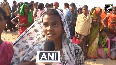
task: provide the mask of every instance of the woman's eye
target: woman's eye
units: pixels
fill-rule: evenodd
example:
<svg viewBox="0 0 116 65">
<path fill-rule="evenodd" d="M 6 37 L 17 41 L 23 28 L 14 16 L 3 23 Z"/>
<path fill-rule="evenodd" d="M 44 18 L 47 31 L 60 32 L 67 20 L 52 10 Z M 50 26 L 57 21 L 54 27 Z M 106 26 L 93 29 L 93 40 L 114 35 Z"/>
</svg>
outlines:
<svg viewBox="0 0 116 65">
<path fill-rule="evenodd" d="M 52 25 L 56 26 L 59 24 L 55 23 Z"/>
<path fill-rule="evenodd" d="M 44 23 L 43 26 L 47 27 L 49 25 L 46 23 Z"/>
</svg>

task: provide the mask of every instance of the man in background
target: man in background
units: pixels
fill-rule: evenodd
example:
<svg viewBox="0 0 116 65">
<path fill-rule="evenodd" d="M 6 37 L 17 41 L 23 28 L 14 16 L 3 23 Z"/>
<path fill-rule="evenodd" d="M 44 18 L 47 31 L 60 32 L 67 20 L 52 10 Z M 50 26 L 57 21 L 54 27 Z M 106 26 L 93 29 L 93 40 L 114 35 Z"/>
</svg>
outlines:
<svg viewBox="0 0 116 65">
<path fill-rule="evenodd" d="M 4 0 L 3 5 L 2 6 L 6 13 L 7 19 L 6 17 L 7 21 L 7 27 L 5 29 L 6 33 L 9 28 L 11 33 L 12 32 L 13 32 L 12 28 L 11 17 L 10 19 L 11 13 L 11 9 L 8 2 L 6 1 L 8 0 Z"/>
<path fill-rule="evenodd" d="M 59 3 L 58 2 L 54 2 L 53 4 L 53 8 L 56 9 L 58 9 L 59 5 Z"/>
</svg>

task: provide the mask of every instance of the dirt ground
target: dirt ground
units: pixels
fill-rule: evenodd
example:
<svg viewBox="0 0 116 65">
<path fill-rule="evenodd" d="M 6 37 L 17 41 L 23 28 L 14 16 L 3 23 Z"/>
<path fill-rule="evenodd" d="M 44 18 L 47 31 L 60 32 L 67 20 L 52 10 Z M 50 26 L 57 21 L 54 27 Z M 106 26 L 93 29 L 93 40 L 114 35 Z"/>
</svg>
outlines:
<svg viewBox="0 0 116 65">
<path fill-rule="evenodd" d="M 96 61 L 91 60 L 93 59 L 89 59 L 85 61 L 85 65 L 116 65 L 116 60 L 106 59 L 96 59 Z M 12 41 L 13 42 L 17 39 L 18 35 L 18 32 L 11 32 L 13 33 L 9 32 L 5 33 L 7 32 L 3 32 L 1 38 L 2 36 L 2 40 L 8 41 Z"/>
</svg>

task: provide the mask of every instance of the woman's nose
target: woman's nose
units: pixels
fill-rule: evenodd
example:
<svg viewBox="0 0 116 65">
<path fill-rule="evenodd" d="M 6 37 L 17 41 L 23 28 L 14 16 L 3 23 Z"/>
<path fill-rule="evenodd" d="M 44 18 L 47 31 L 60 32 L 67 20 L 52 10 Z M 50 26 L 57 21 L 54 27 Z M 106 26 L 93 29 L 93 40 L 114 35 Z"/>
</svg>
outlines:
<svg viewBox="0 0 116 65">
<path fill-rule="evenodd" d="M 48 31 L 53 30 L 53 27 L 52 26 L 48 26 L 47 29 Z"/>
</svg>

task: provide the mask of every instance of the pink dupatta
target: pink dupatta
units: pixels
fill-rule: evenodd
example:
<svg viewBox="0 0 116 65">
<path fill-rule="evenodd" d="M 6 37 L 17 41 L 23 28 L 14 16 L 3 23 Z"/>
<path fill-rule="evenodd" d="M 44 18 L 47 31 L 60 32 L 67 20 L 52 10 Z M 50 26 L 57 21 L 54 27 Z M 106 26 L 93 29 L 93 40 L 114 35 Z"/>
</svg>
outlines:
<svg viewBox="0 0 116 65">
<path fill-rule="evenodd" d="M 110 58 L 110 40 L 107 36 L 106 41 L 108 44 L 108 55 Z"/>
</svg>

